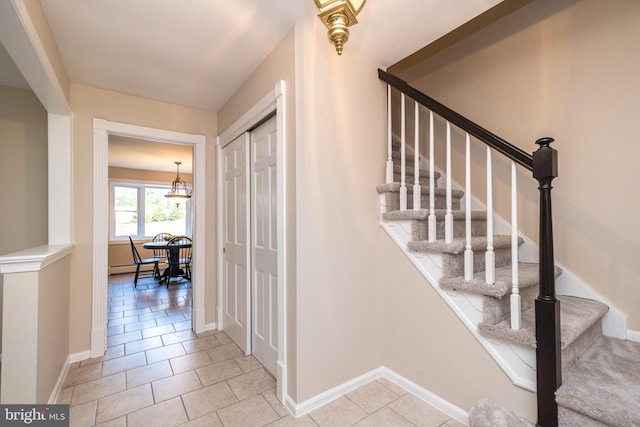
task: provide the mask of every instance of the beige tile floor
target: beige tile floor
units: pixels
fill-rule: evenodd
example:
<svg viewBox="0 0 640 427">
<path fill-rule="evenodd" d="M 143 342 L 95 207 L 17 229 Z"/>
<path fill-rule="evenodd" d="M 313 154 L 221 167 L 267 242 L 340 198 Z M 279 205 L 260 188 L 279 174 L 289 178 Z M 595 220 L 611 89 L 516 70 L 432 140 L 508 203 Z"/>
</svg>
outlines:
<svg viewBox="0 0 640 427">
<path fill-rule="evenodd" d="M 191 330 L 191 285 L 182 279 L 172 282 L 168 289 L 149 278 L 142 278 L 134 290 L 132 275 L 110 276 L 108 293 L 109 297 L 107 350 L 104 357 L 73 363 L 69 370 L 57 402 L 70 404 L 70 426 L 151 427 L 174 426 L 328 426 L 440 426 L 457 427 L 461 424 L 387 380 L 382 379 L 369 383 L 302 417 L 294 419 L 276 397 L 276 381 L 253 356 L 245 356 L 223 331 L 211 331 L 196 335 Z"/>
</svg>

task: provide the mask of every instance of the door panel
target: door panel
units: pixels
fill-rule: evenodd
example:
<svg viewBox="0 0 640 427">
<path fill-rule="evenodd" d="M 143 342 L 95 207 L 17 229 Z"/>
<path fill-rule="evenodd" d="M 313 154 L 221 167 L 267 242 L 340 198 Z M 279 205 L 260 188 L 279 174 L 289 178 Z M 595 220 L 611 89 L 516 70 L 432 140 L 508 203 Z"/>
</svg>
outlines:
<svg viewBox="0 0 640 427">
<path fill-rule="evenodd" d="M 252 331 L 252 353 L 275 377 L 278 353 L 277 290 L 277 163 L 277 148 L 276 117 L 272 118 L 251 132 L 251 177 L 251 224 L 252 258 L 251 262 L 252 280 Z"/>
<path fill-rule="evenodd" d="M 249 306 L 250 302 L 249 281 L 249 238 L 247 217 L 248 207 L 247 201 L 248 189 L 248 161 L 249 133 L 244 133 L 222 149 L 224 174 L 223 215 L 223 260 L 224 264 L 223 279 L 223 323 L 221 327 L 238 346 L 247 354 L 251 354 L 250 313 Z"/>
</svg>

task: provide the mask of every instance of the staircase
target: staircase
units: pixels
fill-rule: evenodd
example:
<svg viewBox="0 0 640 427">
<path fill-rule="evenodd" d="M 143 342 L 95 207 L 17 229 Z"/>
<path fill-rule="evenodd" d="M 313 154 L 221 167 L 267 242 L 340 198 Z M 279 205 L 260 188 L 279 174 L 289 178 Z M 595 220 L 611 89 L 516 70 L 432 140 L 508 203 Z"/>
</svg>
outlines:
<svg viewBox="0 0 640 427">
<path fill-rule="evenodd" d="M 381 202 L 381 225 L 402 248 L 418 268 L 517 385 L 535 391 L 536 358 L 541 337 L 536 338 L 536 306 L 541 292 L 540 267 L 538 263 L 512 259 L 514 242 L 520 247 L 525 242 L 521 237 L 488 232 L 488 212 L 483 209 L 461 209 L 466 193 L 460 189 L 444 188 L 437 183 L 447 177 L 435 170 L 430 183 L 429 170 L 420 165 L 419 179 L 414 183 L 415 167 L 401 166 L 407 156 L 401 140 L 390 140 L 393 180 L 387 172 L 387 182 L 377 187 Z M 610 307 L 600 301 L 568 295 L 556 296 L 552 293 L 555 306 L 559 305 L 559 340 L 561 366 L 551 368 L 561 372 L 561 379 L 551 390 L 552 406 L 539 400 L 538 425 L 595 426 L 640 426 L 640 343 L 603 336 L 603 319 Z M 472 426 L 511 426 L 536 425 L 496 402 L 484 398 L 471 409 L 469 419 Z M 519 295 L 518 328 L 514 326 L 512 293 Z M 473 272 L 465 271 L 465 250 L 473 253 Z M 452 219 L 452 238 L 446 241 L 445 218 L 449 215 Z M 435 238 L 429 236 L 429 215 L 435 216 Z M 549 272 L 553 278 L 563 274 L 560 268 L 554 267 Z M 436 210 L 413 208 L 418 202 L 422 208 L 432 205 Z M 487 267 L 492 269 L 490 282 L 486 271 Z M 414 191 L 420 191 L 420 198 L 414 198 Z M 538 390 L 542 381 L 537 377 Z M 517 276 L 512 270 L 517 265 Z M 486 258 L 490 251 L 490 263 Z M 514 288 L 514 279 L 519 285 Z"/>
</svg>

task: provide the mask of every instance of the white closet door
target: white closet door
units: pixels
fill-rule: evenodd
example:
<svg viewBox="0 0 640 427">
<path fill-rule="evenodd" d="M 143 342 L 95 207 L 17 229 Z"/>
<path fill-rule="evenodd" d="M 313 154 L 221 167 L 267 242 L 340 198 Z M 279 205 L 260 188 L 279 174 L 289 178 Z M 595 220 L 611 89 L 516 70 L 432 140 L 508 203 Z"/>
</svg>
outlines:
<svg viewBox="0 0 640 427">
<path fill-rule="evenodd" d="M 276 369 L 278 353 L 277 265 L 277 148 L 276 117 L 274 116 L 251 132 L 251 164 L 252 178 L 251 187 L 252 283 L 252 353 L 272 375 L 276 376 Z"/>
<path fill-rule="evenodd" d="M 222 149 L 224 175 L 223 214 L 223 300 L 221 305 L 223 312 L 223 323 L 222 328 L 237 345 L 247 354 L 251 354 L 250 306 L 249 273 L 249 237 L 248 216 L 249 208 L 248 199 L 249 143 L 250 135 L 248 132 L 240 136 Z"/>
</svg>

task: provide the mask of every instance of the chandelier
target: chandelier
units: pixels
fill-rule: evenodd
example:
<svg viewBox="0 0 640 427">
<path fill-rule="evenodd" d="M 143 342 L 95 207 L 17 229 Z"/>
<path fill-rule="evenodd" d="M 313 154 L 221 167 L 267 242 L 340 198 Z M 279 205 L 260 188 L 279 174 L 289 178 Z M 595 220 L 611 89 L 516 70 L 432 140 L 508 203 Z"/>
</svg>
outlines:
<svg viewBox="0 0 640 427">
<path fill-rule="evenodd" d="M 191 191 L 188 190 L 186 182 L 180 178 L 179 171 L 179 167 L 181 162 L 177 161 L 173 163 L 175 163 L 177 167 L 177 175 L 175 179 L 172 183 L 171 191 L 165 195 L 166 198 L 174 200 L 178 205 L 182 199 L 187 199 L 191 198 Z"/>
<path fill-rule="evenodd" d="M 328 29 L 328 38 L 334 44 L 337 54 L 341 55 L 343 51 L 343 45 L 347 42 L 349 35 L 349 27 L 353 25 L 357 24 L 356 16 L 363 7 L 366 0 L 314 0 L 319 12 L 318 16 Z"/>
</svg>

